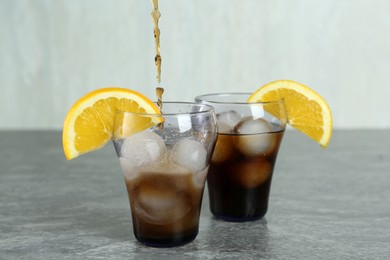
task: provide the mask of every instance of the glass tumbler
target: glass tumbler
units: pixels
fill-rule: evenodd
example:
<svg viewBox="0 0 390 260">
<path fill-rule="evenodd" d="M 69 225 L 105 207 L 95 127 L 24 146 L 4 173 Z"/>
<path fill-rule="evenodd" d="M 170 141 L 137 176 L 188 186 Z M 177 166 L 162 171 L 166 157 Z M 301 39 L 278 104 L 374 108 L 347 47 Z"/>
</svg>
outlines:
<svg viewBox="0 0 390 260">
<path fill-rule="evenodd" d="M 134 235 L 138 241 L 149 246 L 166 247 L 181 245 L 189 242 L 195 239 L 198 233 L 199 221 L 202 198 L 209 165 L 216 139 L 216 120 L 214 110 L 211 106 L 202 104 L 179 102 L 163 102 L 163 114 L 151 114 L 117 111 L 114 123 L 113 141 L 124 176 L 130 203 Z"/>
<path fill-rule="evenodd" d="M 276 159 L 286 126 L 287 118 L 283 99 L 270 102 L 246 103 L 251 93 L 219 93 L 199 96 L 195 99 L 198 103 L 210 105 L 214 107 L 217 119 L 218 135 L 216 146 L 211 160 L 209 173 L 207 179 L 210 204 L 210 209 L 215 217 L 228 221 L 249 221 L 261 219 L 267 212 L 272 177 Z"/>
</svg>

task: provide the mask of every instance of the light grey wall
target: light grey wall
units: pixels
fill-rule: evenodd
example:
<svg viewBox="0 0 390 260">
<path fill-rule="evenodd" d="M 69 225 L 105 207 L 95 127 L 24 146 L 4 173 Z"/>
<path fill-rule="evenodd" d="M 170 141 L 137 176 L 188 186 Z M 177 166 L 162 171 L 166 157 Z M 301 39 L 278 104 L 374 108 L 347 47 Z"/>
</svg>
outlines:
<svg viewBox="0 0 390 260">
<path fill-rule="evenodd" d="M 333 111 L 335 128 L 390 128 L 390 82 L 389 78 L 390 58 L 390 0 L 208 0 L 161 0 L 160 5 L 161 17 L 162 86 L 166 88 L 165 100 L 177 100 L 190 101 L 197 95 L 209 92 L 234 91 L 253 91 L 265 83 L 278 79 L 292 79 L 307 84 L 325 97 Z M 51 128 L 60 129 L 67 110 L 79 97 L 91 90 L 112 85 L 133 88 L 154 99 L 155 78 L 153 34 L 150 13 L 152 9 L 151 1 L 145 0 L 0 0 L 0 73 L 1 103 L 0 129 L 21 128 Z"/>
</svg>

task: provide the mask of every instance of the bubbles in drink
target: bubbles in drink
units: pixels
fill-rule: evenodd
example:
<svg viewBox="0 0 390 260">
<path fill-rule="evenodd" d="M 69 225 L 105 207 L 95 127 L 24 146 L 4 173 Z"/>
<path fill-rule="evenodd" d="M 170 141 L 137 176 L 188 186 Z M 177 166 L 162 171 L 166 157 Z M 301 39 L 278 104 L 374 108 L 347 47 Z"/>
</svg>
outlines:
<svg viewBox="0 0 390 260">
<path fill-rule="evenodd" d="M 217 118 L 218 132 L 221 133 L 231 133 L 236 125 L 240 122 L 241 118 L 241 117 L 237 112 L 232 110 L 233 111 L 228 111 L 222 112 L 217 114 Z"/>
<path fill-rule="evenodd" d="M 187 174 L 191 171 L 189 169 L 182 166 L 176 163 L 169 159 L 169 156 L 167 156 L 162 159 L 153 163 L 142 166 L 141 165 L 138 169 L 139 172 L 156 173 L 160 173 L 163 171 L 162 170 L 168 174 L 173 176 L 173 177 Z"/>
<path fill-rule="evenodd" d="M 183 139 L 176 143 L 173 148 L 170 157 L 172 161 L 189 169 L 194 172 L 198 172 L 206 167 L 206 162 L 207 152 L 205 148 L 198 142 L 194 140 L 188 139 Z"/>
<path fill-rule="evenodd" d="M 247 156 L 254 156 L 268 153 L 275 148 L 275 140 L 268 133 L 272 132 L 272 127 L 268 122 L 263 119 L 255 119 L 251 118 L 245 118 L 237 124 L 233 131 L 239 135 L 235 138 L 234 143 L 235 147 L 243 154 Z"/>
<path fill-rule="evenodd" d="M 121 148 L 121 156 L 127 160 L 122 160 L 122 167 L 125 167 L 125 169 L 130 170 L 137 167 L 157 161 L 164 157 L 166 152 L 166 148 L 164 142 L 160 136 L 152 132 L 144 131 L 125 138 Z"/>
</svg>

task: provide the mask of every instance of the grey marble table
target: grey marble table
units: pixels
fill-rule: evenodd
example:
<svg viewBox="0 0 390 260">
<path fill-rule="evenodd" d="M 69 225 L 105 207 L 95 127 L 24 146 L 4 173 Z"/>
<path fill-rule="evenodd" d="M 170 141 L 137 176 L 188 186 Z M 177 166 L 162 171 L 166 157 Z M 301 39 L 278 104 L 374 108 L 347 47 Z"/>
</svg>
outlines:
<svg viewBox="0 0 390 260">
<path fill-rule="evenodd" d="M 330 146 L 324 150 L 301 134 L 291 130 L 285 135 L 275 170 L 270 200 L 270 208 L 265 218 L 257 222 L 237 223 L 223 222 L 212 217 L 208 208 L 208 199 L 206 193 L 203 201 L 199 235 L 192 243 L 176 248 L 152 248 L 141 245 L 133 237 L 128 199 L 121 171 L 111 143 L 104 148 L 71 161 L 66 161 L 62 152 L 61 135 L 60 131 L 0 131 L 0 259 L 390 259 L 390 130 L 375 130 L 335 131 Z"/>
</svg>

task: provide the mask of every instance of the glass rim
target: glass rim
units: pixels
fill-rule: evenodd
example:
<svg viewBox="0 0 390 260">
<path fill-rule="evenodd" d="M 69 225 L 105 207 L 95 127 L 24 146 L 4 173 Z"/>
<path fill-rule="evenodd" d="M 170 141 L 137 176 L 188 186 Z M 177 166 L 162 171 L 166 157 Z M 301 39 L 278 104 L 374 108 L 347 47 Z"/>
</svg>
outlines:
<svg viewBox="0 0 390 260">
<path fill-rule="evenodd" d="M 283 98 L 277 100 L 263 101 L 254 102 L 236 101 L 226 101 L 210 100 L 206 100 L 202 99 L 203 97 L 224 96 L 249 95 L 247 96 L 249 96 L 253 94 L 254 93 L 246 92 L 220 92 L 216 93 L 210 93 L 196 96 L 195 99 L 198 102 L 204 102 L 208 104 L 217 104 L 226 105 L 230 104 L 239 105 L 253 105 L 260 104 L 267 105 L 265 104 L 285 103 Z"/>
<path fill-rule="evenodd" d="M 207 108 L 205 110 L 197 111 L 189 111 L 191 110 L 184 112 L 170 112 L 166 113 L 166 112 L 159 113 L 137 112 L 126 111 L 118 109 L 116 109 L 115 114 L 131 114 L 140 116 L 157 117 L 173 116 L 188 115 L 196 115 L 203 114 L 212 113 L 216 110 L 211 105 L 194 102 L 170 101 L 163 101 L 163 112 L 164 110 L 164 106 L 167 105 L 178 105 L 196 107 L 203 107 Z M 152 103 L 157 104 L 157 101 Z"/>
</svg>

